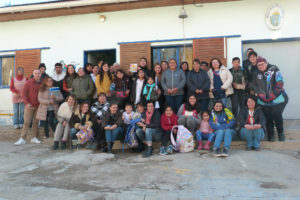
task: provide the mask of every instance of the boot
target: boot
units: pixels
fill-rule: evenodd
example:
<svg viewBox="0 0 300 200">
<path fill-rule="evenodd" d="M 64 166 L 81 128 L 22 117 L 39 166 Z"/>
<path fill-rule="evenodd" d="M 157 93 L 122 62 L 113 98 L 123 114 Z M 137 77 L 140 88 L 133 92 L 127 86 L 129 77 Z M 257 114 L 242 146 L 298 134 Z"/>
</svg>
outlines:
<svg viewBox="0 0 300 200">
<path fill-rule="evenodd" d="M 109 142 L 107 144 L 107 153 L 112 153 L 112 149 L 113 143 Z"/>
<path fill-rule="evenodd" d="M 65 150 L 66 148 L 66 141 L 62 141 L 61 144 L 60 148 L 61 150 Z"/>
<path fill-rule="evenodd" d="M 203 148 L 204 149 L 209 151 L 210 149 L 210 143 L 212 142 L 208 141 L 207 141 Z"/>
<path fill-rule="evenodd" d="M 148 146 L 147 150 L 145 151 L 144 152 L 143 158 L 144 156 L 144 158 L 148 157 L 152 155 L 152 146 Z"/>
<path fill-rule="evenodd" d="M 198 146 L 197 150 L 202 150 L 203 148 L 203 146 L 202 141 L 198 141 Z"/>
<path fill-rule="evenodd" d="M 279 141 L 285 141 L 285 135 L 282 131 L 281 133 L 278 133 L 278 137 Z"/>
<path fill-rule="evenodd" d="M 58 150 L 59 142 L 58 141 L 54 141 L 54 144 L 52 148 L 54 150 Z"/>
</svg>

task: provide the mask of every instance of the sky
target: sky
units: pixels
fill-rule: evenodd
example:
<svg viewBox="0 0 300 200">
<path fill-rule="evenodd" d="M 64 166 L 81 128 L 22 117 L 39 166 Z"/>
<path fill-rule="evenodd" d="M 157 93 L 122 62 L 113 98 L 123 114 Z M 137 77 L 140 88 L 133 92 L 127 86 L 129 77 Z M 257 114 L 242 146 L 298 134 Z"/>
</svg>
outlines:
<svg viewBox="0 0 300 200">
<path fill-rule="evenodd" d="M 49 2 L 62 1 L 60 0 L 0 0 L 0 7 L 13 6 L 25 4 L 29 4 L 40 3 Z"/>
</svg>

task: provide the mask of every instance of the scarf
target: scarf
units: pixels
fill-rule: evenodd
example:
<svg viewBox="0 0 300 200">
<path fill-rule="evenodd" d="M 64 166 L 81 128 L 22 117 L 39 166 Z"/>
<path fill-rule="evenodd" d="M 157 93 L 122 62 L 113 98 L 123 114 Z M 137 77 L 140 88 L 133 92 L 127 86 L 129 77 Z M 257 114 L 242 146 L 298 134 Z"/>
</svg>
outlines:
<svg viewBox="0 0 300 200">
<path fill-rule="evenodd" d="M 146 85 L 143 90 L 143 95 L 147 95 L 146 100 L 149 101 L 151 96 L 152 91 L 155 86 L 155 83 L 151 84 L 150 86 L 150 84 L 146 84 Z M 148 92 L 147 88 L 149 87 L 150 89 L 148 94 Z"/>
<path fill-rule="evenodd" d="M 255 123 L 254 116 L 254 110 L 252 113 L 249 109 L 249 116 L 248 114 L 247 124 L 248 122 L 251 126 L 252 125 Z"/>
</svg>

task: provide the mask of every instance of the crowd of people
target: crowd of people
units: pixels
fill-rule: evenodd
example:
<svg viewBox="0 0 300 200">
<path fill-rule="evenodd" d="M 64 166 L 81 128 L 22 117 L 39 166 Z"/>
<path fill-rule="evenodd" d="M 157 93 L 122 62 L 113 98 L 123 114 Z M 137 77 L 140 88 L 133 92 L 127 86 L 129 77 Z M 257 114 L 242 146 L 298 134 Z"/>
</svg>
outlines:
<svg viewBox="0 0 300 200">
<path fill-rule="evenodd" d="M 257 56 L 256 52 L 250 48 L 247 52 L 248 59 L 244 61 L 242 66 L 238 57 L 232 58 L 232 68 L 225 67 L 218 58 L 211 59 L 210 63 L 194 59 L 191 71 L 187 62 L 182 62 L 179 66 L 175 58 L 155 64 L 152 71 L 148 67 L 147 58 L 140 59 L 137 71 L 122 70 L 118 62 L 111 66 L 107 62 L 101 61 L 95 65 L 89 63 L 76 71 L 75 66 L 68 65 L 65 73 L 60 63 L 55 63 L 55 73 L 51 76 L 45 73 L 46 69 L 45 64 L 41 63 L 28 80 L 24 75 L 24 68 L 18 67 L 16 71 L 16 76 L 12 78 L 10 86 L 14 108 L 14 128 L 22 128 L 21 138 L 14 144 L 19 145 L 25 144 L 28 131 L 32 126 L 32 136 L 31 143 L 41 143 L 37 136 L 39 123 L 44 128 L 45 138 L 49 138 L 49 126 L 54 133 L 54 141 L 52 150 L 67 149 L 68 139 L 72 149 L 88 148 L 110 153 L 116 140 L 127 141 L 131 151 L 143 152 L 143 157 L 150 157 L 153 153 L 152 142 L 161 142 L 160 155 L 172 154 L 174 149 L 170 141 L 170 137 L 176 137 L 177 131 L 173 128 L 181 125 L 187 128 L 197 141 L 195 148 L 199 150 L 210 150 L 212 144 L 213 153 L 217 156 L 228 156 L 231 141 L 238 136 L 242 139 L 247 141 L 247 150 L 260 150 L 260 141 L 264 139 L 266 134 L 269 141 L 275 141 L 274 129 L 276 125 L 279 141 L 285 141 L 282 113 L 288 101 L 288 97 L 283 86 L 283 78 L 277 66 L 268 63 L 266 59 Z M 204 145 L 203 140 L 207 140 Z"/>
</svg>

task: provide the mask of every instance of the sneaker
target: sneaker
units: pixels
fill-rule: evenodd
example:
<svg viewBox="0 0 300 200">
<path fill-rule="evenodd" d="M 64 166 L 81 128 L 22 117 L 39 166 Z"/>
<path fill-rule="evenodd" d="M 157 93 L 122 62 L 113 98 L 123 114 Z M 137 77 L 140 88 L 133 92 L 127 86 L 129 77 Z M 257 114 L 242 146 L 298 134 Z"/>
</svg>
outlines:
<svg viewBox="0 0 300 200">
<path fill-rule="evenodd" d="M 42 142 L 35 137 L 31 139 L 31 143 L 38 144 L 40 144 Z"/>
<path fill-rule="evenodd" d="M 221 156 L 220 148 L 214 148 L 213 151 L 214 156 L 219 157 Z"/>
<path fill-rule="evenodd" d="M 23 124 L 19 124 L 19 128 L 22 129 L 23 128 Z"/>
<path fill-rule="evenodd" d="M 14 126 L 15 129 L 19 129 L 20 128 L 19 125 L 14 125 Z"/>
<path fill-rule="evenodd" d="M 22 138 L 20 138 L 15 144 L 15 145 L 19 145 L 26 144 L 26 141 Z"/>
<path fill-rule="evenodd" d="M 167 149 L 167 153 L 169 154 L 173 154 L 173 150 L 174 152 L 172 145 L 169 145 Z"/>
<path fill-rule="evenodd" d="M 228 149 L 226 148 L 224 148 L 222 153 L 221 156 L 224 157 L 228 157 Z"/>
<path fill-rule="evenodd" d="M 165 147 L 163 145 L 162 147 L 161 145 L 159 154 L 162 155 L 167 155 L 168 153 Z"/>
<path fill-rule="evenodd" d="M 247 146 L 246 151 L 251 151 L 252 149 L 252 147 L 248 147 Z"/>
</svg>

